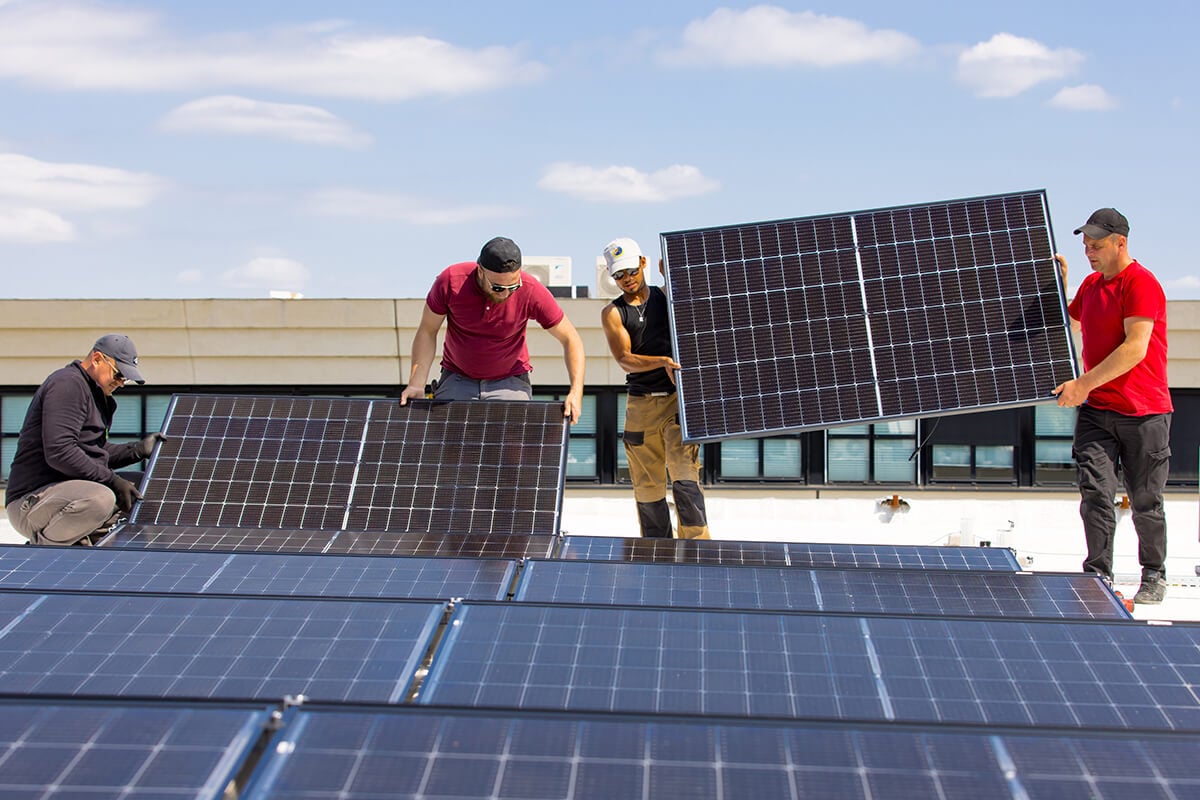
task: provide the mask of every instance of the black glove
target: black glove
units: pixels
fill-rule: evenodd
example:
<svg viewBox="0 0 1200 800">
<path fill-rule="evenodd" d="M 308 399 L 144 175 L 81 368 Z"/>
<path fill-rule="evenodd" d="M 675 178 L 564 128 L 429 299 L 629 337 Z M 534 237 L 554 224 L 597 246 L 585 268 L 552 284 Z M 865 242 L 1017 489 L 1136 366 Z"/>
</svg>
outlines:
<svg viewBox="0 0 1200 800">
<path fill-rule="evenodd" d="M 158 441 L 166 441 L 167 437 L 159 432 L 155 432 L 148 435 L 135 445 L 134 452 L 139 460 L 147 459 L 152 453 Z"/>
<path fill-rule="evenodd" d="M 119 476 L 114 476 L 111 487 L 116 497 L 117 508 L 122 512 L 128 514 L 131 510 L 135 500 L 141 500 L 142 496 L 135 485 L 131 482 Z"/>
</svg>

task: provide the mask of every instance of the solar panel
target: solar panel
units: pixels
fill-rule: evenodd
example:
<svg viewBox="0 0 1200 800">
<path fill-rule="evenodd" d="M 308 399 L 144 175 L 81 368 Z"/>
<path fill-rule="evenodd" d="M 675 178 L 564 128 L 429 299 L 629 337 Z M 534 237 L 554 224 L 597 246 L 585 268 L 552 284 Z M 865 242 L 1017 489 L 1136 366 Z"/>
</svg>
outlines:
<svg viewBox="0 0 1200 800">
<path fill-rule="evenodd" d="M 1104 623 L 886 617 L 817 614 L 633 609 L 467 603 L 460 605 L 422 686 L 418 703 L 474 706 L 860 720 L 1200 731 L 1200 699 L 1193 690 L 1200 667 L 1200 625 L 1160 627 L 1123 622 Z"/>
<path fill-rule="evenodd" d="M 127 524 L 114 531 L 101 542 L 104 547 L 268 553 L 314 553 L 389 556 L 435 556 L 444 557 L 465 556 L 503 558 L 549 557 L 553 552 L 558 540 L 557 536 L 493 533 L 476 534 L 452 533 L 353 531 L 315 531 L 164 526 Z"/>
<path fill-rule="evenodd" d="M 267 722 L 267 711 L 169 706 L 117 706 L 80 703 L 69 705 L 49 705 L 8 702 L 0 704 L 0 795 L 11 799 L 53 797 L 159 797 L 220 798 Z"/>
<path fill-rule="evenodd" d="M 504 600 L 515 570 L 515 562 L 490 559 L 257 554 L 247 553 L 178 552 L 92 548 L 0 546 L 0 588 L 47 591 L 136 592 L 169 593 L 404 599 L 408 598 L 441 599 L 462 598 Z"/>
<path fill-rule="evenodd" d="M 745 565 L 856 568 L 908 568 L 924 570 L 991 570 L 1015 572 L 1021 569 L 1012 550 L 1008 548 L 911 546 L 906 545 L 798 543 L 794 542 L 745 542 L 741 541 L 565 536 L 559 557 L 564 559 Z"/>
<path fill-rule="evenodd" d="M 671 298 L 675 351 L 683 367 L 678 382 L 684 438 L 701 441 L 823 428 L 841 424 L 1023 405 L 1046 400 L 1052 388 L 1075 375 L 1075 362 L 1043 190 L 1030 192 L 668 233 L 660 236 Z"/>
<path fill-rule="evenodd" d="M 269 756 L 241 795 L 248 800 L 301 796 L 315 800 L 367 797 L 544 798 L 583 800 L 686 798 L 697 800 L 778 798 L 782 800 L 910 798 L 1024 798 L 1045 800 L 1080 797 L 1189 797 L 1200 783 L 1197 735 L 1159 734 L 1031 733 L 855 724 L 708 721 L 695 719 L 544 715 L 494 712 L 461 713 L 407 708 L 375 712 L 300 711 L 295 721 L 277 734 Z"/>
<path fill-rule="evenodd" d="M 551 402 L 412 402 L 403 407 L 393 400 L 183 395 L 175 398 L 164 425 L 167 437 L 148 469 L 143 501 L 133 510 L 131 524 L 234 529 L 351 530 L 529 534 L 556 534 L 559 526 L 568 428 L 560 404 Z"/>
<path fill-rule="evenodd" d="M 402 699 L 444 609 L 440 603 L 163 596 L 100 594 L 42 594 L 0 591 L 0 694 L 270 700 L 302 694 L 317 700 L 395 702 Z"/>
<path fill-rule="evenodd" d="M 523 568 L 514 599 L 528 602 L 665 606 L 669 607 L 816 611 L 926 615 L 981 616 L 1122 620 L 1132 616 L 1097 576 L 1081 574 L 1051 574 L 854 569 L 850 570 L 651 563 L 561 561 L 530 561 Z"/>
</svg>

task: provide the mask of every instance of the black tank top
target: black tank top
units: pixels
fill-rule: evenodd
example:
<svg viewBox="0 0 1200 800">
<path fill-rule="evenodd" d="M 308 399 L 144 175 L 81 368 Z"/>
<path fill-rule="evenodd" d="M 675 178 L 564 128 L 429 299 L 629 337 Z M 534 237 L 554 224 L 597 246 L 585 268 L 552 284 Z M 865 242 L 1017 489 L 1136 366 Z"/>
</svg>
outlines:
<svg viewBox="0 0 1200 800">
<path fill-rule="evenodd" d="M 631 352 L 640 355 L 673 356 L 669 313 L 666 296 L 660 287 L 650 285 L 648 297 L 643 304 L 635 306 L 628 304 L 623 297 L 616 298 L 613 303 L 620 313 L 623 325 L 629 334 L 631 342 Z M 675 392 L 675 387 L 664 367 L 648 371 L 628 373 L 626 379 L 629 394 L 639 396 L 657 392 Z"/>
</svg>

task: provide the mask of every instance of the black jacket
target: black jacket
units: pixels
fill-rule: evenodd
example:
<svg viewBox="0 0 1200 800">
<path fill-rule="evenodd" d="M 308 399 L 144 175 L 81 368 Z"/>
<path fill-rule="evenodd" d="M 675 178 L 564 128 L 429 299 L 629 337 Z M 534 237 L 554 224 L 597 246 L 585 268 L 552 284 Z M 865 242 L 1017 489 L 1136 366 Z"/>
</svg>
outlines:
<svg viewBox="0 0 1200 800">
<path fill-rule="evenodd" d="M 6 505 L 47 485 L 73 479 L 89 480 L 111 486 L 115 475 L 114 470 L 137 462 L 136 443 L 116 444 L 108 443 L 108 431 L 117 405 L 83 370 L 79 360 L 50 374 L 34 395 L 21 430 L 5 496 Z"/>
</svg>

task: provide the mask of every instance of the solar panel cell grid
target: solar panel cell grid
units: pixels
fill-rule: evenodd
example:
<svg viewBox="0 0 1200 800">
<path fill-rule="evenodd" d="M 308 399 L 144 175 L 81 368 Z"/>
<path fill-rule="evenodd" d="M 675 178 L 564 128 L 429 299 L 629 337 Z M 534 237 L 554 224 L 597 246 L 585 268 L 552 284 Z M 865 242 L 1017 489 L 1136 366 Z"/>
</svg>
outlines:
<svg viewBox="0 0 1200 800">
<path fill-rule="evenodd" d="M 1200 627 L 1177 624 L 1167 629 L 1121 623 L 1054 622 L 778 614 L 464 604 L 456 610 L 456 622 L 435 657 L 418 702 L 597 711 L 722 714 L 758 717 L 824 718 L 1030 726 L 1125 728 L 1200 731 L 1200 700 L 1189 687 L 1200 668 Z"/>
<path fill-rule="evenodd" d="M 1042 192 L 664 234 L 661 238 L 671 290 L 676 351 L 684 368 L 680 376 L 681 414 L 686 439 L 708 440 L 1034 402 L 1045 399 L 1053 385 L 1074 375 L 1074 363 Z"/>
<path fill-rule="evenodd" d="M 267 716 L 265 711 L 163 707 L 118 707 L 85 705 L 21 705 L 9 703 L 0 706 L 0 794 L 7 798 L 92 797 L 171 797 L 220 798 L 237 767 L 245 760 Z"/>
</svg>

